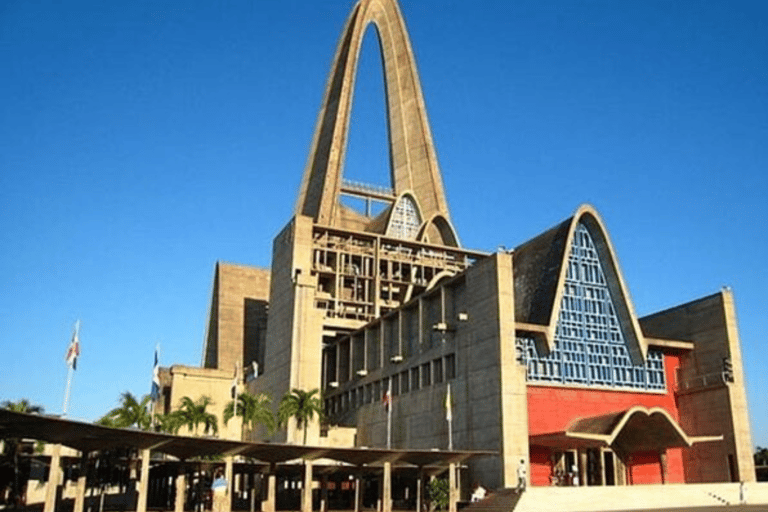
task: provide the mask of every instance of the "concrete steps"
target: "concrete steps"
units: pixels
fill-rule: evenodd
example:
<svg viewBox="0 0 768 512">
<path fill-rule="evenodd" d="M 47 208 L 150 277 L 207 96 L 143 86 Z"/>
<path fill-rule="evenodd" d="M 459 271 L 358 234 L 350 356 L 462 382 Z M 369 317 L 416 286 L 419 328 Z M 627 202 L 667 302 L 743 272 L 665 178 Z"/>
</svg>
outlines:
<svg viewBox="0 0 768 512">
<path fill-rule="evenodd" d="M 741 504 L 740 483 L 717 483 L 713 484 L 680 484 L 601 487 L 538 487 L 528 488 L 520 498 L 512 489 L 504 489 L 491 494 L 483 501 L 469 505 L 464 510 L 475 512 L 555 512 L 593 512 L 626 511 L 642 509 L 663 509 L 683 507 L 722 507 L 725 511 L 729 506 Z M 745 483 L 745 497 L 748 504 L 768 504 L 768 483 Z"/>
</svg>

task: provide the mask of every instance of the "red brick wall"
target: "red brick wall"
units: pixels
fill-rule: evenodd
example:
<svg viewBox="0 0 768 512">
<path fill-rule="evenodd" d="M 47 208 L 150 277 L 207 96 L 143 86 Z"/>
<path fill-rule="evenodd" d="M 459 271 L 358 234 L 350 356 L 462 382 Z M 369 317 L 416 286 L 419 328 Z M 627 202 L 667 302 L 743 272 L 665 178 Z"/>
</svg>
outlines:
<svg viewBox="0 0 768 512">
<path fill-rule="evenodd" d="M 535 385 L 529 385 L 527 389 L 528 400 L 529 436 L 564 431 L 574 419 L 622 411 L 638 405 L 663 408 L 678 422 L 679 416 L 673 390 L 675 386 L 675 370 L 680 363 L 678 355 L 666 354 L 665 361 L 667 393 L 644 393 L 582 388 L 575 388 Z M 550 485 L 551 463 L 548 449 L 530 446 L 530 469 L 532 485 Z M 661 483 L 661 475 L 658 454 L 653 453 L 654 463 L 647 462 L 648 454 L 640 454 L 632 459 L 638 461 L 633 468 L 634 483 Z M 684 483 L 684 477 L 681 449 L 672 449 L 667 451 L 668 463 L 668 482 Z"/>
</svg>

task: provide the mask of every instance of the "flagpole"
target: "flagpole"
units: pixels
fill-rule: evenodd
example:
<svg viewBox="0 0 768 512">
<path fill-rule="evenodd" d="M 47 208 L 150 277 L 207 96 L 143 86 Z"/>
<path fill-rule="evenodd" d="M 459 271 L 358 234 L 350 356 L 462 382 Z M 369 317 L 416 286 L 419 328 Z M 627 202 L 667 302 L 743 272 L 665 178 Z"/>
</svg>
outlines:
<svg viewBox="0 0 768 512">
<path fill-rule="evenodd" d="M 155 353 L 153 369 L 153 374 L 151 390 L 152 390 L 152 399 L 151 426 L 152 430 L 156 429 L 155 428 L 155 423 L 156 411 L 157 403 L 159 399 L 159 393 L 155 393 L 155 387 L 157 384 L 156 380 L 158 377 L 157 370 L 158 372 L 159 354 L 159 342 L 156 346 Z"/>
<path fill-rule="evenodd" d="M 63 404 L 62 409 L 62 415 L 64 418 L 67 414 L 68 405 L 69 401 L 71 386 L 72 379 L 73 375 L 73 367 L 70 365 L 68 368 L 68 374 L 66 384 Z"/>
<path fill-rule="evenodd" d="M 391 449 L 391 437 L 392 415 L 392 378 L 390 377 L 389 381 L 387 394 L 388 398 L 387 403 L 387 449 Z"/>
<path fill-rule="evenodd" d="M 452 415 L 451 392 L 450 381 L 447 386 L 446 406 L 447 410 L 446 414 L 446 418 L 448 422 L 448 450 L 453 450 L 452 424 Z"/>
</svg>

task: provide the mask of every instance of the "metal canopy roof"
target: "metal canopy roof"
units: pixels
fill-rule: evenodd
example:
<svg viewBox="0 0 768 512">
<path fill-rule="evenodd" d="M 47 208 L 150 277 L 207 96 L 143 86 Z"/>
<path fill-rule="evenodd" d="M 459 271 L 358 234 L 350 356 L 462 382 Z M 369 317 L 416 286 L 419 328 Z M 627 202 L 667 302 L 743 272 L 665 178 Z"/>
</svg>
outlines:
<svg viewBox="0 0 768 512">
<path fill-rule="evenodd" d="M 170 455 L 183 460 L 198 456 L 225 455 L 240 455 L 268 463 L 281 463 L 298 459 L 310 460 L 327 459 L 358 466 L 374 466 L 389 462 L 395 464 L 419 466 L 445 466 L 451 463 L 460 463 L 473 457 L 497 455 L 497 452 L 456 450 L 449 451 L 429 450 L 409 450 L 370 448 L 339 448 L 271 443 L 258 443 L 228 440 L 206 437 L 192 437 L 150 432 L 133 429 L 111 428 L 85 422 L 49 416 L 14 412 L 0 409 L 0 437 L 30 438 L 64 445 L 85 453 L 96 451 L 124 448 L 149 449 Z"/>
</svg>

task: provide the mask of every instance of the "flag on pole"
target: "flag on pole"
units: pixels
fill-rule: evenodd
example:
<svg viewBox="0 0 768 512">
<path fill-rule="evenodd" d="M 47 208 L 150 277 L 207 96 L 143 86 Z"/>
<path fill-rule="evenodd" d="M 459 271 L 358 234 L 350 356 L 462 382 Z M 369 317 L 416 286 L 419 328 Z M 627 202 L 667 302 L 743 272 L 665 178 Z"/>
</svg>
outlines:
<svg viewBox="0 0 768 512">
<path fill-rule="evenodd" d="M 451 387 L 449 382 L 447 386 L 447 391 L 445 403 L 446 411 L 446 420 L 449 422 L 453 421 L 452 420 L 452 415 L 451 392 Z"/>
<path fill-rule="evenodd" d="M 391 407 L 392 398 L 391 393 L 391 385 L 390 383 L 390 387 L 386 390 L 382 400 L 382 402 L 386 411 L 389 411 Z"/>
<path fill-rule="evenodd" d="M 76 370 L 77 357 L 78 357 L 80 353 L 79 334 L 79 328 L 80 324 L 79 319 L 76 323 L 70 344 L 69 344 L 66 355 L 65 360 L 68 366 L 74 370 Z"/>
<path fill-rule="evenodd" d="M 158 348 L 156 347 L 154 354 L 154 360 L 153 373 L 151 387 L 151 399 L 155 401 L 159 400 L 160 396 L 159 362 Z"/>
</svg>

